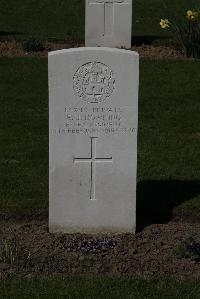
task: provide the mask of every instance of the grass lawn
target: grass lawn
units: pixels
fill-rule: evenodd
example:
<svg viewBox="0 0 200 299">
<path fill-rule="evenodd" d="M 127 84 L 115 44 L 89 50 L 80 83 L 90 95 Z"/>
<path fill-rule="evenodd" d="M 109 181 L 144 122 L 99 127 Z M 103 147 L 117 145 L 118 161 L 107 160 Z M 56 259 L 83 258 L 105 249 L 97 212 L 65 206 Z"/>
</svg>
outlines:
<svg viewBox="0 0 200 299">
<path fill-rule="evenodd" d="M 29 0 L 22 0 L 18 1 L 14 0 L 0 0 L 0 38 L 17 38 L 22 39 L 28 36 L 32 35 L 43 40 L 62 40 L 79 42 L 84 41 L 84 16 L 85 0 Z M 163 30 L 160 29 L 159 24 L 161 18 L 168 18 L 175 14 L 175 18 L 182 16 L 185 16 L 185 12 L 190 8 L 195 8 L 197 1 L 193 0 L 179 0 L 133 0 L 133 32 L 137 37 L 136 42 L 150 42 L 155 39 L 159 39 L 168 34 Z M 166 3 L 167 7 L 163 4 Z"/>
<path fill-rule="evenodd" d="M 200 103 L 199 99 L 200 89 L 200 61 L 184 60 L 159 61 L 153 60 L 141 60 L 140 67 L 139 128 L 137 207 L 137 221 L 143 224 L 164 222 L 171 219 L 172 213 L 181 217 L 187 214 L 200 222 L 200 176 L 199 159 L 200 137 Z M 0 100 L 1 104 L 0 135 L 1 144 L 0 155 L 0 212 L 4 212 L 24 214 L 31 214 L 48 211 L 48 103 L 47 58 L 0 58 Z M 155 279 L 150 280 L 140 279 L 65 277 L 29 279 L 12 278 L 0 281 L 0 299 L 36 298 L 101 299 L 150 299 L 175 298 L 200 299 L 200 280 Z M 39 39 L 51 41 L 84 42 L 84 0 L 32 0 L 26 1 L 0 0 L 0 40 L 15 39 L 22 40 L 30 36 L 34 36 Z M 187 9 L 196 7 L 196 0 L 180 0 L 133 0 L 133 30 L 135 43 L 159 41 L 164 44 L 170 36 L 167 32 L 160 29 L 159 24 L 160 18 L 166 18 L 172 15 L 184 16 Z"/>
<path fill-rule="evenodd" d="M 138 172 L 138 217 L 144 216 L 146 211 L 150 214 L 160 215 L 161 221 L 167 220 L 174 208 L 182 214 L 186 209 L 200 219 L 200 198 L 199 194 L 200 186 L 199 150 L 200 146 L 200 125 L 199 121 L 200 107 L 199 97 L 200 91 L 200 61 L 164 61 L 142 60 L 140 67 L 139 127 Z M 47 58 L 0 58 L 0 87 L 1 91 L 0 98 L 1 103 L 0 136 L 1 140 L 0 163 L 0 210 L 6 212 L 29 213 L 48 210 L 48 97 L 47 74 Z M 153 218 L 154 223 L 160 219 Z"/>
<path fill-rule="evenodd" d="M 29 279 L 11 279 L 0 282 L 0 297 L 4 299 L 31 299 L 52 299 L 56 298 L 75 299 L 140 299 L 181 299 L 185 298 L 190 299 L 200 299 L 200 280 L 187 280 L 165 279 L 143 280 L 145 279 L 125 279 L 103 278 L 88 278 L 74 277 L 65 278 Z"/>
</svg>

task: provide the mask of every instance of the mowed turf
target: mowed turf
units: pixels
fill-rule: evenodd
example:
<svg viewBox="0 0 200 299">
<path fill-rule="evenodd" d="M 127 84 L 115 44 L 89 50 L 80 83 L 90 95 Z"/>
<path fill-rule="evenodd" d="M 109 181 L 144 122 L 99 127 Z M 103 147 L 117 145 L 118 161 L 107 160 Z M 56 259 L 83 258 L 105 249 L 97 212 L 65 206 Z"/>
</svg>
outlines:
<svg viewBox="0 0 200 299">
<path fill-rule="evenodd" d="M 24 279 L 19 279 L 13 278 L 0 282 L 0 297 L 4 299 L 12 299 L 10 298 L 19 299 L 52 299 L 56 298 L 61 299 L 95 299 L 147 299 L 181 299 L 185 298 L 190 299 L 200 299 L 200 280 L 188 280 L 166 279 L 153 279 L 149 280 L 141 279 L 94 278 L 72 277 L 61 278 Z"/>
<path fill-rule="evenodd" d="M 0 0 L 0 38 L 10 39 L 15 38 L 23 39 L 31 35 L 32 35 L 43 40 L 61 40 L 79 42 L 84 42 L 85 0 L 28 0 L 22 0 L 18 1 L 14 0 Z M 160 28 L 159 23 L 161 18 L 173 18 L 177 21 L 185 18 L 186 12 L 189 8 L 196 8 L 198 2 L 194 0 L 181 0 L 181 5 L 179 0 L 133 0 L 133 35 L 137 36 L 136 43 L 141 42 L 151 42 L 156 39 L 170 34 L 168 32 Z"/>
<path fill-rule="evenodd" d="M 199 179 L 200 175 L 199 160 L 200 136 L 200 124 L 199 120 L 200 110 L 199 96 L 200 92 L 200 61 L 178 60 L 165 61 L 141 60 L 140 67 L 139 121 L 138 172 L 138 192 L 137 196 L 138 204 L 138 216 L 144 217 L 145 213 L 151 209 L 153 213 L 160 216 L 160 221 L 167 220 L 173 208 L 190 211 L 200 218 Z M 1 145 L 0 154 L 0 212 L 31 213 L 48 211 L 48 97 L 47 58 L 0 58 L 0 101 L 1 105 L 0 134 Z M 156 223 L 157 218 L 150 220 Z"/>
</svg>

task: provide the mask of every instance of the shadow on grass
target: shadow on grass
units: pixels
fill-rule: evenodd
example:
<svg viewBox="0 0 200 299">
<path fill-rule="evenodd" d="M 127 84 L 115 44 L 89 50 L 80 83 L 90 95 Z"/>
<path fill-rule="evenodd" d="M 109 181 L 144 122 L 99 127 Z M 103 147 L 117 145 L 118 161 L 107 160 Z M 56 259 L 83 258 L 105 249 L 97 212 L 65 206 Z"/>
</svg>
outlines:
<svg viewBox="0 0 200 299">
<path fill-rule="evenodd" d="M 14 32 L 10 31 L 11 32 L 4 31 L 0 31 L 0 41 L 4 42 L 5 41 L 15 40 L 21 37 L 22 35 L 22 33 L 21 32 L 17 32 L 13 31 Z"/>
<path fill-rule="evenodd" d="M 138 231 L 142 230 L 145 226 L 155 223 L 166 223 L 170 221 L 173 216 L 172 212 L 174 208 L 184 202 L 189 200 L 194 197 L 200 194 L 200 180 L 186 181 L 175 180 L 163 181 L 153 181 L 143 181 L 138 183 L 137 188 L 137 229 Z"/>
<path fill-rule="evenodd" d="M 161 36 L 132 36 L 132 46 L 150 45 L 155 41 L 168 40 L 169 40 L 169 37 L 165 36 L 167 37 Z"/>
<path fill-rule="evenodd" d="M 14 32 L 16 31 L 10 32 L 4 31 L 0 31 L 0 38 L 2 35 L 2 37 L 14 35 L 19 35 L 23 33 L 20 32 Z"/>
</svg>

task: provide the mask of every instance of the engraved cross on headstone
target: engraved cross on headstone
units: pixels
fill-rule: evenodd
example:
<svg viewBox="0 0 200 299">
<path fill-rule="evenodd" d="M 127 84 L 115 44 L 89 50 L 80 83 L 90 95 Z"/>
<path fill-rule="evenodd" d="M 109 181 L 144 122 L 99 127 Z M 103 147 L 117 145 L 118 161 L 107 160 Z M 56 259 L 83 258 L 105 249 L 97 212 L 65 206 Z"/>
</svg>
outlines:
<svg viewBox="0 0 200 299">
<path fill-rule="evenodd" d="M 110 35 L 113 33 L 114 21 L 114 13 L 115 5 L 122 5 L 127 4 L 126 0 L 91 0 L 90 4 L 104 4 L 104 31 L 103 35 Z"/>
<path fill-rule="evenodd" d="M 91 149 L 91 153 L 89 158 L 75 158 L 73 159 L 74 163 L 90 163 L 91 172 L 90 175 L 90 182 L 91 180 L 90 187 L 90 200 L 96 200 L 96 163 L 112 163 L 113 161 L 112 157 L 110 158 L 97 158 L 96 155 L 96 143 L 98 138 L 96 137 L 90 137 L 91 145 L 90 143 Z"/>
</svg>

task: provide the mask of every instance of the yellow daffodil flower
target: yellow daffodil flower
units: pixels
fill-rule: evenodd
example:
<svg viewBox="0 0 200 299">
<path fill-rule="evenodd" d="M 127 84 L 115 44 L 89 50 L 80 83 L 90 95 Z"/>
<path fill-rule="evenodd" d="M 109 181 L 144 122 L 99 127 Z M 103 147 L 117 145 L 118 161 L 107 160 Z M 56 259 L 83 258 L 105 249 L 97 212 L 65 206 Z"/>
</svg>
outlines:
<svg viewBox="0 0 200 299">
<path fill-rule="evenodd" d="M 161 19 L 160 24 L 160 25 L 162 29 L 166 29 L 170 27 L 169 24 L 169 20 L 167 19 Z"/>
<path fill-rule="evenodd" d="M 190 21 L 196 21 L 198 18 L 198 12 L 190 10 L 188 10 L 186 14 L 186 18 Z"/>
</svg>

